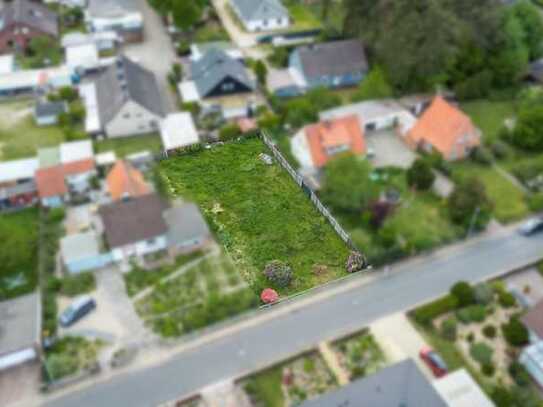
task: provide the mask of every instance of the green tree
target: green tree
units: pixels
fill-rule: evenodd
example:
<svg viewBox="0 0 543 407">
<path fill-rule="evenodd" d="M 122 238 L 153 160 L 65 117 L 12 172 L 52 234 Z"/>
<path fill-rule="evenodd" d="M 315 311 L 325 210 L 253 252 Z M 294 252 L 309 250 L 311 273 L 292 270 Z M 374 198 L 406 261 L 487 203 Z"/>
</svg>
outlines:
<svg viewBox="0 0 543 407">
<path fill-rule="evenodd" d="M 392 97 L 394 92 L 392 87 L 389 83 L 383 70 L 379 67 L 375 67 L 370 72 L 366 78 L 362 81 L 352 98 L 352 102 L 375 99 L 383 99 Z"/>
<path fill-rule="evenodd" d="M 435 180 L 435 175 L 430 164 L 426 160 L 420 159 L 415 160 L 411 166 L 406 173 L 407 181 L 408 185 L 415 188 L 419 190 L 427 190 L 432 187 Z"/>
<path fill-rule="evenodd" d="M 493 202 L 487 197 L 485 186 L 478 180 L 474 178 L 460 179 L 454 191 L 449 197 L 447 201 L 448 208 L 451 220 L 455 223 L 467 227 L 471 225 L 476 229 L 483 229 L 490 220 L 493 208 Z"/>
<path fill-rule="evenodd" d="M 321 193 L 322 198 L 327 204 L 336 209 L 345 212 L 351 212 L 355 213 L 365 209 L 372 200 L 376 198 L 378 194 L 378 190 L 375 184 L 370 180 L 371 166 L 367 160 L 361 158 L 351 154 L 345 154 L 330 161 L 327 165 L 324 172 L 324 183 Z"/>
<path fill-rule="evenodd" d="M 511 142 L 518 147 L 531 151 L 535 150 L 539 151 L 543 150 L 543 106 L 539 104 L 533 104 L 535 105 L 523 107 L 518 115 L 516 123 L 511 136 Z"/>
<path fill-rule="evenodd" d="M 459 308 L 465 307 L 471 305 L 475 303 L 475 294 L 473 289 L 468 282 L 460 281 L 453 286 L 450 291 L 450 294 L 457 299 L 457 303 Z"/>
<path fill-rule="evenodd" d="M 258 83 L 262 86 L 266 85 L 266 80 L 268 72 L 266 65 L 261 60 L 257 60 L 254 65 L 254 70 L 257 77 Z"/>
</svg>

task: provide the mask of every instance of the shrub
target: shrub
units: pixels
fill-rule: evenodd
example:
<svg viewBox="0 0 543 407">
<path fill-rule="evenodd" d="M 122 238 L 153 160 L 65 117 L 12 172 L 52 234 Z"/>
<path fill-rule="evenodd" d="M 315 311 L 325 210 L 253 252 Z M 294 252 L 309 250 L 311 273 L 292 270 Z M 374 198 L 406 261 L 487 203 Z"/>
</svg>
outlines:
<svg viewBox="0 0 543 407">
<path fill-rule="evenodd" d="M 494 365 L 490 363 L 491 364 L 486 364 L 482 365 L 481 370 L 484 375 L 488 377 L 492 377 L 494 375 L 495 371 L 495 367 Z"/>
<path fill-rule="evenodd" d="M 492 364 L 493 349 L 484 343 L 480 342 L 481 343 L 476 343 L 471 345 L 469 350 L 471 357 L 481 365 L 483 366 Z"/>
<path fill-rule="evenodd" d="M 450 295 L 446 295 L 446 296 L 424 305 L 419 307 L 412 311 L 412 316 L 416 322 L 425 325 L 429 325 L 434 319 L 440 315 L 444 314 L 453 310 L 457 307 L 458 300 L 454 296 Z"/>
<path fill-rule="evenodd" d="M 493 154 L 495 158 L 500 159 L 504 159 L 511 155 L 511 149 L 509 145 L 502 141 L 498 140 L 493 143 L 492 143 L 490 147 Z"/>
<path fill-rule="evenodd" d="M 455 318 L 453 317 L 449 317 L 442 322 L 441 327 L 441 335 L 446 339 L 451 341 L 455 341 L 457 337 L 457 323 Z"/>
<path fill-rule="evenodd" d="M 461 281 L 453 286 L 450 291 L 450 294 L 456 298 L 457 300 L 458 307 L 461 308 L 475 303 L 475 296 L 473 288 L 467 282 Z"/>
<path fill-rule="evenodd" d="M 523 387 L 529 385 L 531 382 L 530 375 L 522 364 L 517 361 L 513 361 L 509 366 L 508 371 L 511 376 L 517 385 Z"/>
<path fill-rule="evenodd" d="M 346 271 L 349 273 L 354 273 L 362 270 L 367 266 L 367 262 L 366 259 L 362 253 L 356 251 L 352 251 L 349 256 L 346 263 Z"/>
<path fill-rule="evenodd" d="M 497 330 L 495 326 L 491 325 L 487 325 L 483 327 L 482 332 L 485 337 L 491 339 L 495 338 L 497 334 Z"/>
<path fill-rule="evenodd" d="M 474 322 L 478 322 L 479 323 L 484 321 L 486 317 L 486 310 L 484 306 L 480 305 L 472 305 L 461 309 L 457 312 L 457 316 L 460 321 L 466 324 Z"/>
<path fill-rule="evenodd" d="M 529 344 L 529 333 L 527 329 L 517 317 L 512 317 L 508 323 L 502 325 L 501 329 L 504 337 L 508 343 L 512 346 L 519 347 Z"/>
<path fill-rule="evenodd" d="M 233 124 L 227 124 L 220 129 L 219 134 L 219 139 L 224 142 L 225 141 L 229 141 L 237 138 L 242 135 L 240 127 L 236 124 L 232 123 Z"/>
<path fill-rule="evenodd" d="M 457 184 L 453 192 L 447 199 L 447 204 L 451 220 L 455 223 L 465 227 L 472 226 L 477 230 L 482 230 L 490 220 L 494 205 L 487 195 L 485 185 L 479 180 L 475 178 L 466 178 L 461 180 Z M 477 213 L 477 217 L 473 216 Z M 474 224 L 471 223 L 475 220 Z"/>
<path fill-rule="evenodd" d="M 531 211 L 537 212 L 543 210 L 543 192 L 538 192 L 540 193 L 535 193 L 529 196 L 528 199 L 528 205 Z"/>
<path fill-rule="evenodd" d="M 78 369 L 78 362 L 77 358 L 71 355 L 67 354 L 60 353 L 58 354 L 53 354 L 46 359 L 47 372 L 48 372 L 52 379 L 56 380 L 61 378 L 75 373 Z"/>
<path fill-rule="evenodd" d="M 494 296 L 494 292 L 489 284 L 485 283 L 478 283 L 474 288 L 474 292 L 475 302 L 479 304 L 486 305 L 490 304 L 493 300 Z"/>
<path fill-rule="evenodd" d="M 272 283 L 281 288 L 287 287 L 291 283 L 292 279 L 292 269 L 285 263 L 278 260 L 274 260 L 266 265 L 264 270 L 264 274 L 267 279 Z"/>
<path fill-rule="evenodd" d="M 432 170 L 431 166 L 427 160 L 417 159 L 406 172 L 407 181 L 408 185 L 415 188 L 419 190 L 427 190 L 432 187 L 435 179 L 435 175 Z"/>
<path fill-rule="evenodd" d="M 473 333 L 471 332 L 466 336 L 466 340 L 470 343 L 474 343 L 473 342 L 475 338 Z"/>
<path fill-rule="evenodd" d="M 510 293 L 507 291 L 500 291 L 498 294 L 498 300 L 500 305 L 505 308 L 510 308 L 516 305 L 516 300 L 514 296 Z"/>
<path fill-rule="evenodd" d="M 61 285 L 60 290 L 61 294 L 72 297 L 94 290 L 96 285 L 95 280 L 94 274 L 90 272 L 86 272 L 66 277 L 60 280 Z"/>
<path fill-rule="evenodd" d="M 493 160 L 493 156 L 491 152 L 484 147 L 477 147 L 474 151 L 473 149 L 472 157 L 473 161 L 483 165 L 488 165 L 492 164 Z"/>
</svg>

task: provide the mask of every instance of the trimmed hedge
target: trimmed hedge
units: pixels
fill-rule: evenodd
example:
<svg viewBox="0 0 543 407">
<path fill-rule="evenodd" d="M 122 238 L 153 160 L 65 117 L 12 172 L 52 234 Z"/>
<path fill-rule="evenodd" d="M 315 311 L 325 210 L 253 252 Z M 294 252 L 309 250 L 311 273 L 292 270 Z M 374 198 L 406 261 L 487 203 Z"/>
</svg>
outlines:
<svg viewBox="0 0 543 407">
<path fill-rule="evenodd" d="M 467 324 L 474 322 L 482 322 L 486 319 L 487 313 L 485 307 L 481 305 L 470 305 L 472 306 L 465 307 L 461 309 L 457 312 L 457 317 L 462 323 Z"/>
<path fill-rule="evenodd" d="M 437 317 L 441 315 L 456 309 L 458 303 L 457 298 L 451 295 L 447 295 L 434 301 L 417 308 L 411 312 L 411 316 L 415 319 L 415 321 L 423 325 L 428 325 Z"/>
</svg>

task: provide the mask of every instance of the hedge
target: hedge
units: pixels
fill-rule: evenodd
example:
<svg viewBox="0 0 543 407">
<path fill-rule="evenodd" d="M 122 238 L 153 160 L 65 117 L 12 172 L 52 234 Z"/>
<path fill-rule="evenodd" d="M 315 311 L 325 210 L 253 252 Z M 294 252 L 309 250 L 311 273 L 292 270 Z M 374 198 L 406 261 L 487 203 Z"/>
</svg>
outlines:
<svg viewBox="0 0 543 407">
<path fill-rule="evenodd" d="M 434 301 L 426 304 L 417 308 L 411 312 L 411 316 L 415 319 L 415 321 L 423 325 L 428 325 L 437 317 L 453 310 L 457 307 L 458 302 L 456 298 L 449 294 Z"/>
</svg>

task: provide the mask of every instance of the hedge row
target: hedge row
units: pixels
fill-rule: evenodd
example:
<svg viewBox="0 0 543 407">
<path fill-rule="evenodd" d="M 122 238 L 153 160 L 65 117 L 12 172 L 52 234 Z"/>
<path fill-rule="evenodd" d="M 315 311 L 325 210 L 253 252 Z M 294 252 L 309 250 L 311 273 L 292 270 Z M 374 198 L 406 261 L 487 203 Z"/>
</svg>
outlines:
<svg viewBox="0 0 543 407">
<path fill-rule="evenodd" d="M 449 294 L 436 300 L 419 307 L 410 313 L 412 317 L 417 322 L 423 325 L 430 325 L 433 319 L 445 313 L 449 312 L 453 310 L 457 307 L 457 299 Z"/>
</svg>

